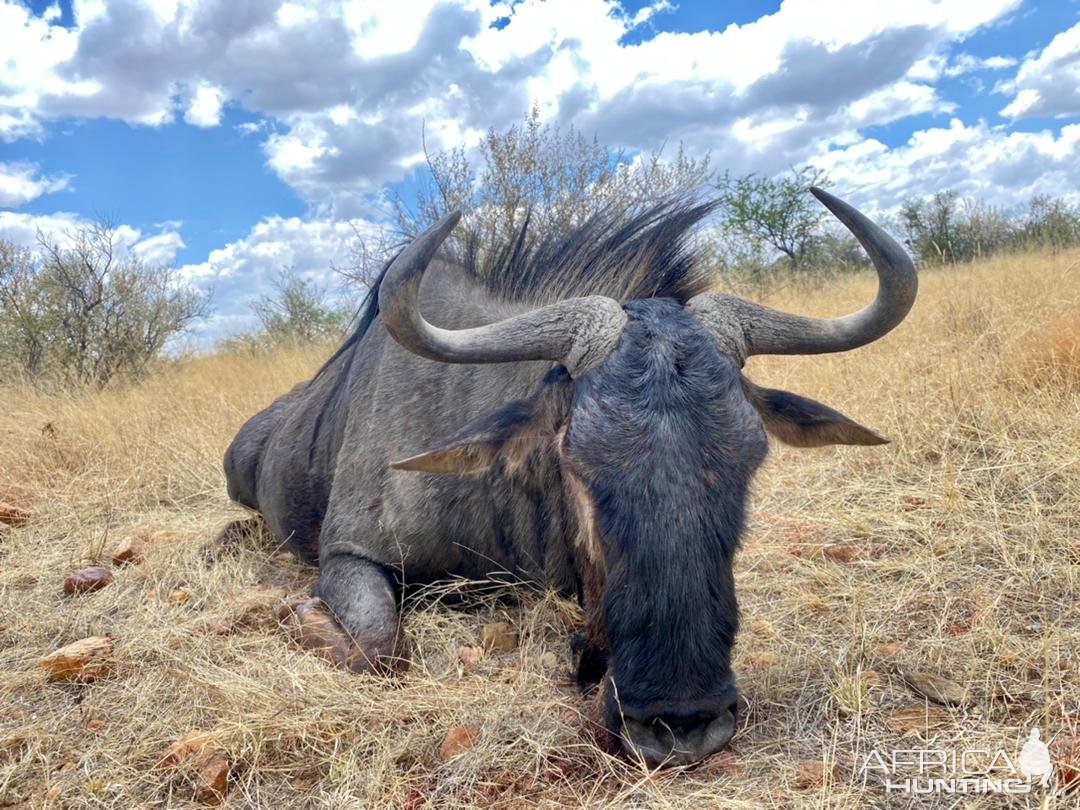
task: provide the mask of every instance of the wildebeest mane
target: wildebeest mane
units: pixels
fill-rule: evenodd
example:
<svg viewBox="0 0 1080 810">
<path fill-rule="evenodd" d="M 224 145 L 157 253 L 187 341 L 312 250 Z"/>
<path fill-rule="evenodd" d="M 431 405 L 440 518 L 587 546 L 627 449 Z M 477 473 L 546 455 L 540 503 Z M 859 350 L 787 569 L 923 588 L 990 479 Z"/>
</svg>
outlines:
<svg viewBox="0 0 1080 810">
<path fill-rule="evenodd" d="M 673 298 L 683 302 L 708 288 L 710 280 L 695 258 L 690 242 L 692 229 L 718 205 L 681 194 L 643 207 L 609 206 L 569 229 L 538 233 L 532 217 L 526 216 L 510 237 L 493 244 L 473 233 L 451 243 L 443 257 L 462 266 L 497 297 L 508 301 L 542 304 L 578 296 L 603 295 L 622 301 L 659 297 Z"/>
</svg>

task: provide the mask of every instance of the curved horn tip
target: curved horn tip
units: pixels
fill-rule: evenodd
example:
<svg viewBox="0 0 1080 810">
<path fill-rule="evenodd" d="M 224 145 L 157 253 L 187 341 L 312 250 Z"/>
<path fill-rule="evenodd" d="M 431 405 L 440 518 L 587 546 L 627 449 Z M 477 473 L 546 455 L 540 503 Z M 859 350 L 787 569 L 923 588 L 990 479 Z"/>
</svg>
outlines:
<svg viewBox="0 0 1080 810">
<path fill-rule="evenodd" d="M 827 208 L 835 213 L 836 207 L 840 206 L 850 208 L 851 206 L 839 198 L 820 187 L 812 186 L 808 189 L 812 195 Z"/>
<path fill-rule="evenodd" d="M 448 213 L 431 229 L 442 232 L 448 232 L 456 226 L 462 217 L 462 212 L 459 208 Z"/>
</svg>

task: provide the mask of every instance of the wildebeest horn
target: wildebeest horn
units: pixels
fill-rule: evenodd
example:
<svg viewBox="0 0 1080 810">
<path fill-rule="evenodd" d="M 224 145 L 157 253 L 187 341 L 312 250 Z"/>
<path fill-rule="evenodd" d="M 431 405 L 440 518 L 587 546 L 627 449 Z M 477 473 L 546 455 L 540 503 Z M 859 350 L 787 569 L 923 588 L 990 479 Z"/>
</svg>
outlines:
<svg viewBox="0 0 1080 810">
<path fill-rule="evenodd" d="M 819 188 L 813 187 L 810 192 L 847 227 L 867 252 L 878 274 L 879 286 L 876 298 L 870 305 L 855 313 L 833 319 L 817 319 L 785 313 L 729 295 L 705 293 L 692 299 L 687 305 L 696 312 L 744 357 L 760 354 L 813 354 L 847 351 L 867 344 L 883 336 L 899 324 L 911 309 L 916 296 L 918 283 L 914 266 L 908 255 L 887 233 L 850 205 Z M 732 333 L 732 325 L 737 325 L 736 334 Z"/>
<path fill-rule="evenodd" d="M 515 361 L 546 360 L 564 363 L 574 378 L 604 361 L 614 346 L 626 321 L 626 316 L 618 302 L 608 297 L 596 296 L 569 299 L 483 326 L 456 330 L 443 329 L 428 323 L 419 311 L 419 289 L 424 272 L 440 246 L 459 221 L 461 212 L 452 212 L 423 233 L 399 254 L 388 269 L 379 289 L 379 306 L 384 325 L 396 341 L 411 352 L 433 360 L 455 363 L 494 363 Z"/>
</svg>

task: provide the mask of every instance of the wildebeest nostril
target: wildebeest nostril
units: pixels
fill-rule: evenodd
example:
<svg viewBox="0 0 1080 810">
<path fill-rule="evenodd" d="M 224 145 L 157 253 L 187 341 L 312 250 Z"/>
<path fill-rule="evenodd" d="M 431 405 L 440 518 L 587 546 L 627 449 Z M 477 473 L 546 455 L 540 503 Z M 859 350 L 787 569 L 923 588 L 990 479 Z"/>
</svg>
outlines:
<svg viewBox="0 0 1080 810">
<path fill-rule="evenodd" d="M 695 762 L 723 748 L 734 735 L 738 701 L 732 701 L 719 710 L 676 705 L 665 707 L 664 711 L 623 713 L 623 746 L 631 756 L 642 758 L 652 765 L 683 765 Z"/>
</svg>

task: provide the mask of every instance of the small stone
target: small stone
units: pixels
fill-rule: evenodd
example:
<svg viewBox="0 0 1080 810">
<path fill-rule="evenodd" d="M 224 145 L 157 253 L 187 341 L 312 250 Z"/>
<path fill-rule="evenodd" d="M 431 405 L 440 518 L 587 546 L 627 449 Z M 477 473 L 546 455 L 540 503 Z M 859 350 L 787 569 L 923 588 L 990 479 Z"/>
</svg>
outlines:
<svg viewBox="0 0 1080 810">
<path fill-rule="evenodd" d="M 458 648 L 458 658 L 461 663 L 467 667 L 473 667 L 477 666 L 483 657 L 484 652 L 482 648 L 474 645 L 463 645 Z"/>
<path fill-rule="evenodd" d="M 903 500 L 904 509 L 911 510 L 918 509 L 926 504 L 926 498 L 919 496 L 906 496 Z"/>
<path fill-rule="evenodd" d="M 144 534 L 136 533 L 124 538 L 114 550 L 111 556 L 112 562 L 118 566 L 141 563 L 144 558 L 145 543 Z"/>
<path fill-rule="evenodd" d="M 230 768 L 228 760 L 220 754 L 214 754 L 201 767 L 197 777 L 194 797 L 196 801 L 209 805 L 218 805 L 223 801 L 228 790 L 228 781 Z"/>
<path fill-rule="evenodd" d="M 46 672 L 49 679 L 85 683 L 106 675 L 113 669 L 112 641 L 105 637 L 88 637 L 72 643 L 40 659 L 39 664 Z"/>
<path fill-rule="evenodd" d="M 949 714 L 936 706 L 922 704 L 909 706 L 893 711 L 885 718 L 885 722 L 889 729 L 895 733 L 903 736 L 912 732 L 926 732 L 950 722 Z"/>
<path fill-rule="evenodd" d="M 902 654 L 903 648 L 900 644 L 894 643 L 887 643 L 878 646 L 877 650 L 880 655 L 887 658 L 894 658 Z"/>
<path fill-rule="evenodd" d="M 831 560 L 842 563 L 877 559 L 884 554 L 887 548 L 884 544 L 874 543 L 845 543 L 843 544 L 830 544 L 822 547 L 823 556 Z"/>
<path fill-rule="evenodd" d="M 463 725 L 452 728 L 445 737 L 439 749 L 439 757 L 441 761 L 445 762 L 472 748 L 479 737 L 479 730 L 472 726 Z"/>
<path fill-rule="evenodd" d="M 17 528 L 24 526 L 29 522 L 30 517 L 30 513 L 26 510 L 8 503 L 0 501 L 0 524 L 6 525 Z"/>
<path fill-rule="evenodd" d="M 518 647 L 519 641 L 519 634 L 506 621 L 482 625 L 481 632 L 482 645 L 486 651 L 499 653 L 512 651 Z"/>
<path fill-rule="evenodd" d="M 900 673 L 906 683 L 915 691 L 930 700 L 943 705 L 962 705 L 967 702 L 967 690 L 959 684 L 936 674 L 914 671 L 908 671 Z"/>
<path fill-rule="evenodd" d="M 169 603 L 176 605 L 183 604 L 189 601 L 191 597 L 189 592 L 183 589 L 177 589 L 172 592 L 169 597 Z"/>
<path fill-rule="evenodd" d="M 827 765 L 819 760 L 803 760 L 798 762 L 794 786 L 798 789 L 803 790 L 826 786 L 838 778 L 838 772 L 835 763 Z"/>
<path fill-rule="evenodd" d="M 214 741 L 212 733 L 197 729 L 186 733 L 179 739 L 170 744 L 165 750 L 154 766 L 154 770 L 166 770 L 174 767 L 197 755 L 203 756 L 213 751 Z"/>
<path fill-rule="evenodd" d="M 105 728 L 106 724 L 104 720 L 99 718 L 91 719 L 87 724 L 87 729 L 91 731 L 96 732 L 101 730 Z"/>
<path fill-rule="evenodd" d="M 77 571 L 68 576 L 64 583 L 63 588 L 65 594 L 70 596 L 97 591 L 111 584 L 114 579 L 112 572 L 106 568 L 98 566 L 91 566 Z"/>
</svg>

